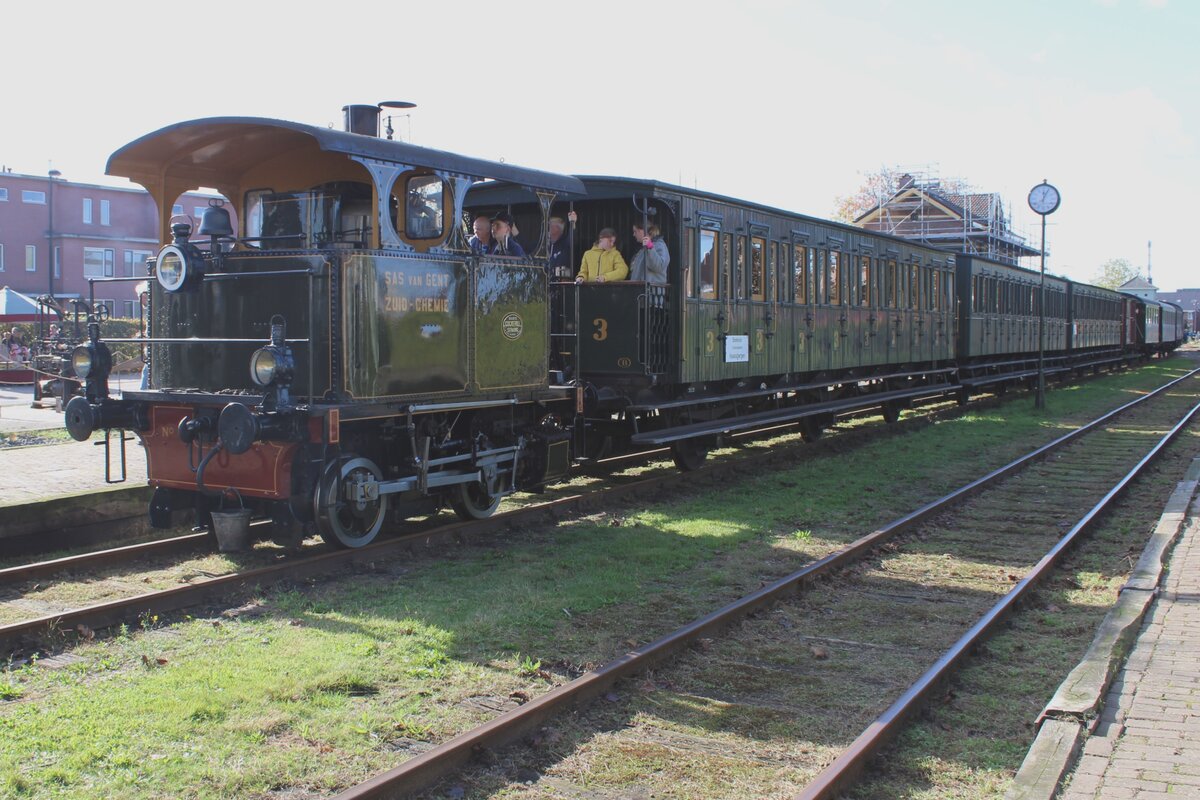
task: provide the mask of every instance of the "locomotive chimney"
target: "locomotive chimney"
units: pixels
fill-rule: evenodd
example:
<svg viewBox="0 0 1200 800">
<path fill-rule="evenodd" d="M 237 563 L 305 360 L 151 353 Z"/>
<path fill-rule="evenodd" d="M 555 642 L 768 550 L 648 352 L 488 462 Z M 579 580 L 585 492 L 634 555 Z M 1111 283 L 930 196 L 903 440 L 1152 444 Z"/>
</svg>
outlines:
<svg viewBox="0 0 1200 800">
<path fill-rule="evenodd" d="M 375 105 L 354 104 L 343 106 L 344 122 L 344 129 L 348 132 L 375 137 L 379 136 L 379 120 L 380 108 Z"/>
</svg>

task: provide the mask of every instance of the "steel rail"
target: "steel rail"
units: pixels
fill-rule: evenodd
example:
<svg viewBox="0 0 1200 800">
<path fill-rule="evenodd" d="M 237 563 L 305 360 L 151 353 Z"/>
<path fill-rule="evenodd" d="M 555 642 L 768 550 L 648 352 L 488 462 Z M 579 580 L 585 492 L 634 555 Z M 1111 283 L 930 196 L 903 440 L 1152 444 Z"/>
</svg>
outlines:
<svg viewBox="0 0 1200 800">
<path fill-rule="evenodd" d="M 510 745 L 565 708 L 576 707 L 608 690 L 619 680 L 633 676 L 673 656 L 707 634 L 721 629 L 762 608 L 770 605 L 818 578 L 846 565 L 900 533 L 913 528 L 1062 447 L 1103 426 L 1121 414 L 1197 375 L 1199 368 L 1072 431 L 922 507 L 862 537 L 846 547 L 815 562 L 654 641 L 633 650 L 607 664 L 421 754 L 388 771 L 339 793 L 333 800 L 368 800 L 407 796 L 427 788 L 466 765 L 476 754 Z M 1174 431 L 1180 430 L 1196 409 Z"/>
<path fill-rule="evenodd" d="M 1042 557 L 1034 568 L 964 634 L 881 715 L 833 762 L 827 767 L 799 794 L 795 796 L 796 800 L 825 800 L 836 797 L 853 783 L 871 758 L 897 735 L 909 716 L 922 707 L 930 695 L 995 627 L 1004 621 L 1029 589 L 1037 585 L 1056 565 L 1075 540 L 1093 527 L 1098 519 L 1161 452 L 1187 425 L 1200 410 L 1198 403 L 1097 503 Z"/>
<path fill-rule="evenodd" d="M 653 493 L 665 488 L 681 488 L 740 470 L 758 458 L 734 458 L 688 473 L 676 472 L 570 495 L 499 514 L 484 520 L 456 522 L 385 539 L 357 549 L 327 551 L 256 569 L 215 577 L 196 583 L 45 615 L 32 619 L 0 626 L 0 654 L 10 653 L 24 639 L 72 630 L 81 625 L 94 630 L 136 620 L 140 615 L 165 613 L 223 598 L 234 592 L 265 587 L 284 581 L 308 578 L 335 572 L 344 565 L 367 564 L 388 559 L 414 548 L 440 546 L 462 541 L 472 536 L 509 526 L 526 525 L 545 519 L 558 519 L 618 499 Z M 760 458 L 780 460 L 804 446 L 798 444 L 764 453 Z M 609 457 L 614 462 L 663 453 L 661 449 Z M 68 559 L 61 559 L 55 569 L 65 569 Z"/>
<path fill-rule="evenodd" d="M 214 541 L 208 532 L 196 532 L 175 537 L 108 548 L 0 569 L 0 586 L 80 567 L 92 568 L 121 564 L 128 560 L 169 555 L 203 549 L 204 543 Z M 626 468 L 669 457 L 670 447 L 653 448 L 617 454 L 591 462 L 578 470 L 576 475 L 593 477 L 605 474 L 599 467 L 617 465 Z M 796 430 L 795 424 L 775 424 L 751 430 L 731 433 L 726 438 L 736 440 L 750 440 Z M 869 413 L 860 411 L 838 416 L 841 421 L 879 415 L 874 412 Z M 109 522 L 115 525 L 125 521 L 130 517 L 120 517 L 94 524 Z M 264 525 L 267 520 L 254 520 L 252 526 Z M 941 412 L 935 411 L 926 416 L 931 417 Z M 298 557 L 308 557 L 302 553 Z"/>
<path fill-rule="evenodd" d="M 202 548 L 213 540 L 209 532 L 198 532 L 173 537 L 121 546 L 4 568 L 0 568 L 0 587 L 70 569 L 81 568 L 95 569 L 102 566 L 125 563 L 133 559 L 190 552 Z"/>
</svg>

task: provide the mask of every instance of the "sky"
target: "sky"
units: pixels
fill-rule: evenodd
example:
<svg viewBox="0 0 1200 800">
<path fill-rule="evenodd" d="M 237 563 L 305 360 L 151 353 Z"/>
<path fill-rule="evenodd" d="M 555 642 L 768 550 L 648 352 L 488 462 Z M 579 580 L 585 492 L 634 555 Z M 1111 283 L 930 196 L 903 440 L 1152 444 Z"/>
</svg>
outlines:
<svg viewBox="0 0 1200 800">
<path fill-rule="evenodd" d="M 341 128 L 342 105 L 406 99 L 419 105 L 395 126 L 419 145 L 559 172 L 620 175 L 674 182 L 824 218 L 879 168 L 901 167 L 966 181 L 981 191 L 999 192 L 1011 210 L 1013 227 L 1038 246 L 1041 219 L 1026 206 L 1029 189 L 1046 179 L 1059 188 L 1063 204 L 1047 220 L 1048 271 L 1087 281 L 1109 259 L 1124 258 L 1144 271 L 1152 240 L 1152 279 L 1165 290 L 1200 286 L 1200 278 L 1187 243 L 1200 216 L 1200 2 L 1191 0 L 1010 0 L 1006 3 L 928 0 L 858 0 L 854 2 L 615 2 L 599 3 L 497 2 L 414 3 L 198 0 L 190 3 L 61 1 L 13 4 L 5 13 L 5 75 L 0 86 L 0 163 L 16 172 L 40 175 L 55 167 L 69 180 L 123 184 L 102 174 L 109 154 L 130 141 L 173 122 L 209 116 L 262 116 Z"/>
</svg>

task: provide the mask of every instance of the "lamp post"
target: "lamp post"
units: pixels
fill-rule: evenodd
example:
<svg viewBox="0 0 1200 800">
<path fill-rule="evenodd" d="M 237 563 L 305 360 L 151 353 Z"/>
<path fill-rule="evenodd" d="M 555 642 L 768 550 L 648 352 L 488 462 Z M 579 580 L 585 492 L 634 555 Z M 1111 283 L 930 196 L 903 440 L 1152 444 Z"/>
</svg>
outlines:
<svg viewBox="0 0 1200 800">
<path fill-rule="evenodd" d="M 54 212 L 54 181 L 61 177 L 62 173 L 55 168 L 48 171 L 48 235 L 48 293 L 50 297 L 54 298 L 54 273 L 55 251 Z"/>
<path fill-rule="evenodd" d="M 1044 360 L 1045 338 L 1045 239 L 1046 217 L 1059 207 L 1061 200 L 1058 190 L 1044 179 L 1042 183 L 1035 186 L 1029 193 L 1028 201 L 1031 208 L 1042 217 L 1041 232 L 1041 276 L 1039 306 L 1039 337 L 1037 383 L 1035 405 L 1037 409 L 1045 409 L 1045 383 Z"/>
</svg>

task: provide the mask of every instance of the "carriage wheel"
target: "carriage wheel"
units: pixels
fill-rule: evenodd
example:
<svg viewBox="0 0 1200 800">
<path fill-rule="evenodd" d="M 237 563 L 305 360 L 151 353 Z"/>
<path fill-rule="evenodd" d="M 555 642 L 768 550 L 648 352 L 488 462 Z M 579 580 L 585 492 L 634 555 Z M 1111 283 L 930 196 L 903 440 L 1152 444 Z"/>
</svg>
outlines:
<svg viewBox="0 0 1200 800">
<path fill-rule="evenodd" d="M 882 416 L 886 424 L 893 424 L 898 421 L 901 413 L 901 408 L 899 404 L 893 403 L 885 403 L 881 408 Z"/>
<path fill-rule="evenodd" d="M 319 531 L 324 540 L 335 547 L 360 548 L 372 542 L 381 528 L 386 514 L 388 499 L 386 495 L 376 495 L 355 500 L 357 488 L 372 481 L 378 482 L 382 480 L 381 470 L 370 459 L 354 457 L 331 462 L 320 480 L 314 496 L 314 509 Z"/>
<path fill-rule="evenodd" d="M 673 460 L 678 469 L 685 472 L 694 471 L 701 468 L 709 453 L 709 446 L 700 437 L 675 441 L 671 445 L 671 452 Z"/>
<path fill-rule="evenodd" d="M 804 417 L 800 423 L 802 440 L 807 443 L 811 443 L 821 438 L 824 431 L 823 426 L 817 421 L 815 417 Z"/>
<path fill-rule="evenodd" d="M 486 519 L 492 516 L 498 508 L 500 501 L 500 497 L 493 497 L 488 494 L 482 483 L 478 482 L 460 484 L 451 492 L 450 505 L 460 519 L 466 521 Z"/>
</svg>

